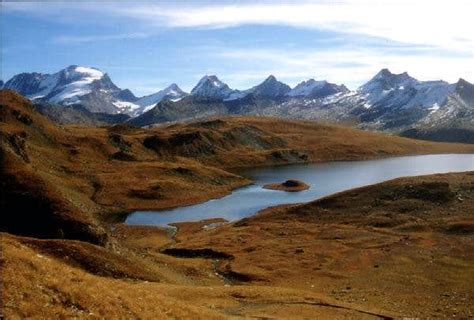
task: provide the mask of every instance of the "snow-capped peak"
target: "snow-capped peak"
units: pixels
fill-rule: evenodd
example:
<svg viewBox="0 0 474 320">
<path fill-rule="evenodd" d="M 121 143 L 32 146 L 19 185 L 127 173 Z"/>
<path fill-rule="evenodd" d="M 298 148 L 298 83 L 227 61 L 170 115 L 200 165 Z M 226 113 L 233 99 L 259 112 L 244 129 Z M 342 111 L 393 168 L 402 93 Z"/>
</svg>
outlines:
<svg viewBox="0 0 474 320">
<path fill-rule="evenodd" d="M 82 104 L 88 108 L 91 112 L 105 112 L 109 113 L 126 112 L 139 107 L 120 98 L 121 94 L 126 94 L 111 81 L 107 74 L 98 69 L 85 66 L 71 65 L 53 74 L 27 73 L 16 75 L 5 84 L 6 88 L 14 90 L 24 95 L 33 100 L 38 100 L 51 103 L 65 105 L 78 104 Z M 128 98 L 133 99 L 133 95 L 128 94 Z"/>
<path fill-rule="evenodd" d="M 414 79 L 405 72 L 400 74 L 391 73 L 388 69 L 385 68 L 380 71 L 370 80 L 357 90 L 365 96 L 369 104 L 373 104 L 384 96 L 391 92 L 395 90 L 405 90 L 410 88 L 417 84 L 418 80 Z"/>
<path fill-rule="evenodd" d="M 313 79 L 309 79 L 309 80 L 301 82 L 292 89 L 287 95 L 291 97 L 319 98 L 323 98 L 339 93 L 346 93 L 350 91 L 343 85 L 339 85 L 332 83 L 327 82 L 326 80 L 318 81 Z"/>
<path fill-rule="evenodd" d="M 75 103 L 79 100 L 78 97 L 91 93 L 95 89 L 92 85 L 97 82 L 96 88 L 100 90 L 105 91 L 113 90 L 114 91 L 119 90 L 111 81 L 106 74 L 96 68 L 72 65 L 51 76 L 56 79 L 56 84 L 53 90 L 47 94 L 47 97 L 50 102 L 68 104 Z M 105 83 L 100 83 L 101 80 Z"/>
<path fill-rule="evenodd" d="M 193 91 L 200 89 L 205 86 L 217 87 L 218 88 L 225 86 L 227 85 L 220 81 L 216 75 L 204 75 L 199 81 L 195 87 L 191 92 L 193 95 Z"/>
<path fill-rule="evenodd" d="M 187 94 L 179 88 L 179 86 L 174 83 L 162 90 L 161 90 L 156 93 L 142 97 L 134 103 L 141 107 L 139 113 L 145 112 L 151 109 L 158 103 L 164 100 L 168 100 L 177 101 L 181 99 L 187 95 Z"/>
<path fill-rule="evenodd" d="M 87 94 L 91 91 L 90 85 L 95 82 L 103 79 L 106 74 L 95 68 L 72 65 L 53 74 L 27 73 L 20 74 L 15 76 L 6 83 L 5 87 L 15 90 L 31 99 L 35 99 L 46 98 L 49 102 L 56 103 L 61 103 L 66 100 Z"/>
<path fill-rule="evenodd" d="M 448 95 L 454 90 L 454 86 L 444 81 L 420 81 L 410 76 L 406 72 L 399 74 L 393 74 L 387 69 L 382 69 L 369 81 L 358 89 L 358 91 L 366 101 L 365 103 L 366 107 L 370 107 L 374 105 L 379 105 L 385 108 L 390 107 L 396 107 L 403 106 L 407 108 L 418 106 L 430 108 L 435 105 L 442 106 Z"/>
<path fill-rule="evenodd" d="M 96 79 L 100 79 L 105 73 L 100 70 L 96 68 L 85 66 L 71 65 L 65 69 L 66 71 L 73 72 L 85 75 L 92 77 Z"/>
<path fill-rule="evenodd" d="M 203 97 L 213 98 L 224 99 L 234 92 L 234 90 L 230 89 L 228 85 L 219 80 L 216 75 L 207 75 L 200 79 L 196 86 L 191 90 L 191 95 Z"/>
<path fill-rule="evenodd" d="M 300 83 L 293 88 L 288 94 L 288 96 L 309 96 L 314 89 L 317 89 L 322 87 L 328 82 L 326 81 L 317 81 L 313 79 L 308 79 L 310 80 L 300 82 Z"/>
<path fill-rule="evenodd" d="M 102 78 L 106 74 L 96 68 L 73 65 L 72 65 L 63 70 L 63 74 L 68 78 L 73 79 L 79 79 L 84 82 L 91 83 L 94 81 L 102 79 Z"/>
<path fill-rule="evenodd" d="M 322 98 L 333 95 L 339 93 L 345 93 L 349 91 L 344 85 L 339 85 L 327 82 L 326 80 L 318 81 L 313 79 L 309 79 L 300 83 L 291 90 L 287 95 L 293 97 L 301 97 Z"/>
<path fill-rule="evenodd" d="M 177 84 L 174 83 L 172 84 L 163 90 L 166 94 L 172 97 L 176 97 L 181 96 L 186 93 L 185 92 L 181 90 Z"/>
<path fill-rule="evenodd" d="M 375 75 L 371 80 L 361 87 L 362 89 L 366 88 L 375 83 L 379 86 L 385 89 L 397 88 L 401 86 L 409 86 L 417 83 L 419 81 L 410 76 L 407 72 L 405 72 L 398 74 L 391 73 L 388 68 L 384 68 Z"/>
</svg>

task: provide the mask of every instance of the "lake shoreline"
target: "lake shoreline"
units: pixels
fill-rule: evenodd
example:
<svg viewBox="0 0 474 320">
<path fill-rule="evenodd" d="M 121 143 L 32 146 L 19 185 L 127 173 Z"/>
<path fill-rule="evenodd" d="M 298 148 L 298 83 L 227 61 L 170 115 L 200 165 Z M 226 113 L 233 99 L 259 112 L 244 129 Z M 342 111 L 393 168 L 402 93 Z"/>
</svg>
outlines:
<svg viewBox="0 0 474 320">
<path fill-rule="evenodd" d="M 408 162 L 422 159 L 429 160 L 438 159 L 438 165 L 442 165 L 443 159 L 457 157 L 471 160 L 474 154 L 432 154 L 430 155 L 405 156 L 399 157 L 393 157 L 381 159 L 354 161 L 341 161 L 305 164 L 298 164 L 286 166 L 275 166 L 263 168 L 256 168 L 253 170 L 247 170 L 244 174 L 247 179 L 251 179 L 253 183 L 233 190 L 229 194 L 219 198 L 209 200 L 196 204 L 171 208 L 162 210 L 141 210 L 133 211 L 127 218 L 125 223 L 130 223 L 130 217 L 137 213 L 141 215 L 152 215 L 155 213 L 161 215 L 168 214 L 168 218 L 172 220 L 171 215 L 175 215 L 182 211 L 188 212 L 191 208 L 202 206 L 202 211 L 211 210 L 218 210 L 216 206 L 211 206 L 211 209 L 205 206 L 221 201 L 228 201 L 223 199 L 235 196 L 235 193 L 242 193 L 248 190 L 253 190 L 260 193 L 264 183 L 258 180 L 252 172 L 257 172 L 261 171 L 268 172 L 283 170 L 292 170 L 292 168 L 304 168 L 319 167 L 325 173 L 324 166 L 349 167 L 353 165 L 363 165 L 368 171 L 375 163 L 387 163 L 387 165 L 393 162 Z M 407 175 L 402 173 L 396 176 L 388 175 L 386 179 L 380 180 L 370 180 L 368 184 L 363 184 L 362 186 L 368 185 L 406 176 L 426 175 L 440 173 L 469 171 L 474 170 L 474 167 L 470 166 L 465 170 L 461 171 L 432 171 L 424 169 L 425 163 L 419 171 L 414 171 Z M 229 219 L 229 216 L 223 215 L 216 215 L 214 216 L 200 216 L 194 217 L 190 220 L 174 220 L 177 222 L 188 222 L 195 221 L 201 217 L 202 219 L 215 218 L 223 218 L 232 221 L 236 219 Z M 303 202 L 307 202 L 330 194 L 315 194 L 315 196 L 308 195 L 301 201 L 292 200 L 287 203 Z M 334 189 L 334 193 L 353 189 L 349 185 L 349 188 L 341 189 Z M 280 201 L 267 205 L 270 206 L 286 203 Z M 269 182 L 283 180 L 281 177 L 276 177 Z M 293 178 L 293 175 L 289 174 L 283 179 Z M 253 213 L 265 208 L 259 206 Z M 390 170 L 394 168 L 387 167 L 382 170 Z M 304 180 L 304 174 L 299 179 Z M 362 185 L 355 185 L 352 187 L 358 187 Z M 247 216 L 246 212 L 241 218 Z M 144 220 L 149 221 L 149 216 Z M 306 194 L 312 190 L 307 190 Z M 139 223 L 134 221 L 132 224 Z M 408 167 L 412 164 L 407 164 Z"/>
</svg>

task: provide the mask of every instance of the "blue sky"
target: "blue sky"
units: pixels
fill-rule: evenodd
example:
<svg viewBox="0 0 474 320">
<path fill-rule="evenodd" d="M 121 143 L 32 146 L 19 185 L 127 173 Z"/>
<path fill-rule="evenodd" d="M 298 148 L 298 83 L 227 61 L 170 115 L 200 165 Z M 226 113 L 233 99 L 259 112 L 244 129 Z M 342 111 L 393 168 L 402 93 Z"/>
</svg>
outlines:
<svg viewBox="0 0 474 320">
<path fill-rule="evenodd" d="M 444 79 L 454 83 L 460 76 L 470 81 L 474 80 L 474 21 L 470 16 L 474 10 L 474 1 L 389 1 L 351 0 L 325 1 L 257 2 L 253 1 L 133 2 L 5 2 L 1 3 L 2 61 L 2 79 L 7 80 L 15 74 L 28 71 L 52 73 L 72 64 L 96 67 L 108 73 L 115 83 L 122 88 L 129 88 L 138 95 L 153 93 L 174 82 L 189 91 L 204 74 L 215 74 L 233 88 L 245 89 L 261 82 L 270 74 L 291 85 L 310 78 L 345 84 L 354 89 L 374 75 L 381 68 L 388 67 L 394 72 L 406 71 L 421 80 Z"/>
</svg>

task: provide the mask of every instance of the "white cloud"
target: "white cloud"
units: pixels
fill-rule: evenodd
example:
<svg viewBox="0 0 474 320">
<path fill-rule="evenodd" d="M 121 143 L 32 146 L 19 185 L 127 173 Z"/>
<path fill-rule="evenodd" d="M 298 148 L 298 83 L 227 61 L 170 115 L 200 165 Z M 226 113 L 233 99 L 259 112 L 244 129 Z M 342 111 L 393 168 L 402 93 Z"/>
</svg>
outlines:
<svg viewBox="0 0 474 320">
<path fill-rule="evenodd" d="M 82 13 L 95 12 L 105 16 L 119 16 L 141 21 L 155 27 L 199 27 L 220 28 L 248 24 L 283 25 L 304 28 L 312 28 L 374 36 L 398 42 L 427 45 L 459 50 L 470 53 L 474 53 L 474 20 L 471 15 L 474 10 L 474 0 L 452 0 L 448 1 L 426 0 L 411 1 L 405 0 L 342 0 L 340 1 L 307 1 L 250 3 L 243 1 L 232 1 L 222 5 L 208 3 L 176 2 L 178 3 L 129 2 L 125 1 L 115 2 L 78 2 L 74 3 L 56 2 L 26 3 L 22 2 L 16 3 L 7 2 L 2 5 L 5 9 L 41 14 L 63 15 L 76 13 L 85 19 L 98 19 Z"/>
<path fill-rule="evenodd" d="M 207 51 L 217 57 L 216 65 L 232 86 L 245 89 L 251 83 L 258 83 L 271 73 L 293 85 L 301 80 L 312 77 L 345 83 L 353 88 L 367 80 L 382 67 L 387 67 L 396 72 L 408 71 L 412 75 L 421 79 L 445 79 L 454 83 L 459 76 L 474 80 L 474 20 L 472 16 L 474 0 L 431 0 L 345 0 L 333 1 L 325 0 L 319 1 L 265 2 L 231 1 L 221 4 L 210 2 L 175 2 L 93 2 L 72 3 L 56 2 L 28 3 L 1 3 L 4 9 L 39 15 L 52 16 L 68 20 L 63 16 L 76 15 L 75 21 L 98 23 L 117 17 L 120 22 L 144 32 L 128 33 L 113 35 L 85 35 L 77 36 L 67 35 L 53 40 L 60 43 L 75 43 L 145 37 L 167 28 L 224 28 L 243 25 L 276 25 L 307 29 L 326 30 L 340 33 L 349 40 L 347 35 L 377 37 L 380 43 L 386 43 L 385 48 L 376 48 L 370 43 L 358 42 L 356 47 L 331 47 L 322 51 L 298 43 L 298 48 L 292 49 L 282 43 L 282 49 L 262 48 L 222 47 Z M 409 50 L 403 51 L 389 46 L 395 43 L 404 44 Z M 225 65 L 234 65 L 238 67 L 225 69 Z M 192 66 L 192 70 L 200 70 L 199 66 Z"/>
<path fill-rule="evenodd" d="M 153 25 L 172 27 L 203 27 L 220 28 L 248 24 L 283 25 L 304 28 L 313 28 L 373 36 L 399 42 L 434 46 L 458 50 L 473 53 L 474 47 L 474 20 L 471 15 L 474 10 L 474 1 L 468 0 L 433 1 L 406 1 L 400 0 L 380 1 L 348 0 L 333 2 L 324 1 L 314 2 L 301 2 L 283 3 L 279 2 L 258 4 L 251 4 L 238 2 L 228 5 L 209 5 L 172 7 L 148 4 L 115 7 L 111 10 L 116 14 L 122 15 L 145 21 Z"/>
<path fill-rule="evenodd" d="M 150 34 L 141 32 L 135 33 L 126 33 L 122 34 L 104 35 L 80 36 L 63 36 L 57 37 L 52 40 L 54 43 L 67 44 L 81 44 L 90 42 L 103 41 L 116 40 L 137 39 L 141 39 L 146 38 L 150 36 Z"/>
</svg>

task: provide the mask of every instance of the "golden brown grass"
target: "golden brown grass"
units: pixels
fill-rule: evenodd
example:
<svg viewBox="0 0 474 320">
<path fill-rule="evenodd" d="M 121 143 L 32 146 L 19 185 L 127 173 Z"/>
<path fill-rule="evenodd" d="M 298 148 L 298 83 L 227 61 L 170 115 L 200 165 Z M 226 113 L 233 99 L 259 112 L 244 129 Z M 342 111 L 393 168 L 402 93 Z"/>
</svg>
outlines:
<svg viewBox="0 0 474 320">
<path fill-rule="evenodd" d="M 356 305 L 341 303 L 310 292 L 281 288 L 274 288 L 258 286 L 225 286 L 222 282 L 212 285 L 202 284 L 203 280 L 194 282 L 187 277 L 187 283 L 177 285 L 123 278 L 102 277 L 87 272 L 53 256 L 34 250 L 22 240 L 7 234 L 2 234 L 2 243 L 5 249 L 3 253 L 3 270 L 2 311 L 4 316 L 9 319 L 38 318 L 55 318 L 64 319 L 73 317 L 99 319 L 106 318 L 125 318 L 166 319 L 173 318 L 196 319 L 218 319 L 244 317 L 268 317 L 291 318 L 296 310 L 303 316 L 331 317 L 337 319 L 344 319 L 356 317 L 371 319 L 376 318 L 377 310 L 366 310 Z M 210 278 L 215 280 L 216 276 L 210 270 L 200 278 Z"/>
<path fill-rule="evenodd" d="M 399 179 L 342 193 L 304 205 L 282 206 L 265 210 L 259 215 L 231 224 L 224 224 L 214 229 L 204 229 L 203 226 L 220 221 L 215 220 L 196 223 L 179 223 L 177 234 L 172 240 L 164 229 L 142 226 L 115 225 L 108 248 L 70 240 L 40 240 L 2 234 L 2 289 L 3 312 L 10 319 L 29 317 L 46 318 L 55 317 L 130 318 L 229 318 L 233 317 L 322 318 L 445 317 L 471 318 L 472 279 L 474 267 L 473 235 L 474 173 L 461 173 Z M 194 250 L 204 248 L 226 253 L 234 257 L 216 262 L 212 259 L 196 258 L 178 258 L 160 253 L 161 249 L 170 247 Z"/>
<path fill-rule="evenodd" d="M 204 248 L 228 254 L 234 258 L 222 262 L 219 269 L 247 276 L 244 283 L 307 290 L 348 303 L 355 303 L 371 308 L 377 308 L 409 317 L 426 317 L 441 318 L 454 316 L 464 318 L 473 317 L 471 302 L 474 289 L 471 279 L 474 275 L 474 210 L 474 173 L 460 173 L 399 179 L 376 185 L 348 191 L 303 205 L 282 206 L 265 210 L 258 215 L 211 230 L 187 233 L 181 229 L 177 236 L 178 242 L 174 247 L 192 250 Z"/>
</svg>

